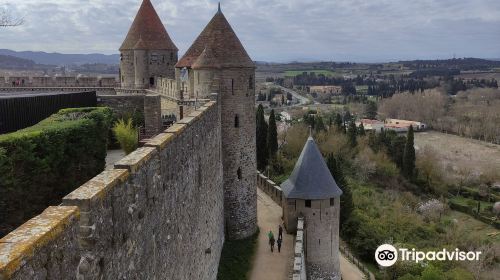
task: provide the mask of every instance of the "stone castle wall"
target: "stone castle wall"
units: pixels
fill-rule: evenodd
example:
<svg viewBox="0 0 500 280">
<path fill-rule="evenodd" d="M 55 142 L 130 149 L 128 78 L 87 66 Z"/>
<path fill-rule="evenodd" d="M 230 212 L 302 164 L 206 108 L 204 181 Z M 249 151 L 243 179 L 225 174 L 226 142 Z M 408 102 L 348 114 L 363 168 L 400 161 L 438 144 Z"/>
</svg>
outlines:
<svg viewBox="0 0 500 280">
<path fill-rule="evenodd" d="M 257 186 L 263 191 L 270 197 L 272 198 L 272 200 L 282 207 L 283 199 L 284 198 L 283 193 L 281 187 L 277 185 L 271 180 L 259 172 L 257 172 Z"/>
<path fill-rule="evenodd" d="M 114 169 L 103 172 L 64 198 L 62 206 L 52 207 L 0 240 L 0 279 L 202 279 L 216 279 L 217 269 L 224 240 L 224 219 L 220 113 L 220 103 L 210 102 L 151 140 L 143 147 L 116 163 Z"/>
<path fill-rule="evenodd" d="M 334 198 L 332 206 L 330 200 L 313 200 L 310 208 L 305 207 L 305 200 L 296 200 L 296 213 L 302 213 L 306 224 L 304 229 L 305 235 L 305 251 L 309 265 L 308 269 L 309 273 L 314 271 L 321 276 L 334 275 L 340 272 L 339 247 L 339 224 L 340 202 L 340 198 Z"/>
<path fill-rule="evenodd" d="M 128 96 L 120 95 L 100 95 L 97 97 L 98 105 L 103 106 L 109 107 L 119 116 L 126 116 L 132 113 L 137 111 L 143 113 L 144 113 L 144 95 L 132 95 Z"/>
<path fill-rule="evenodd" d="M 0 77 L 0 87 L 6 88 L 17 87 L 107 87 L 111 88 L 120 86 L 115 78 L 111 77 L 42 77 L 16 77 L 12 76 L 10 77 Z"/>
<path fill-rule="evenodd" d="M 155 80 L 153 84 L 151 79 L 156 80 L 156 77 L 165 77 L 171 79 L 175 79 L 175 70 L 174 66 L 178 59 L 178 55 L 176 51 L 168 50 L 156 50 L 152 51 L 148 50 L 121 50 L 120 67 L 120 79 L 121 83 L 124 88 L 148 88 L 151 86 L 155 87 L 157 84 Z"/>
<path fill-rule="evenodd" d="M 158 77 L 156 77 L 155 84 L 156 84 L 155 91 L 156 92 L 164 96 L 170 97 L 174 99 L 179 99 L 178 88 L 177 81 L 174 79 Z"/>
<path fill-rule="evenodd" d="M 306 264 L 306 260 L 304 250 L 304 226 L 305 228 L 304 222 L 304 218 L 300 217 L 297 222 L 297 231 L 295 236 L 294 255 L 293 273 L 292 278 L 294 280 L 307 280 Z"/>
</svg>

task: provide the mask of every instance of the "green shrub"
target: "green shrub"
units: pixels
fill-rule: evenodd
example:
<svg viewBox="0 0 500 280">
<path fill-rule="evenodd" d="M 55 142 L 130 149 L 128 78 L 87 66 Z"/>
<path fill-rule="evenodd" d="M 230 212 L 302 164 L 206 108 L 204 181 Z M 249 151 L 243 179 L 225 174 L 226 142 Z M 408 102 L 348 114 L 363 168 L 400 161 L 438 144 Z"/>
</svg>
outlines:
<svg viewBox="0 0 500 280">
<path fill-rule="evenodd" d="M 121 119 L 114 125 L 113 130 L 115 136 L 122 149 L 126 154 L 129 154 L 138 148 L 138 138 L 137 129 L 133 126 L 132 119 L 128 119 L 127 121 Z"/>
<path fill-rule="evenodd" d="M 107 108 L 80 108 L 76 109 L 64 109 L 35 125 L 12 133 L 0 135 L 0 235 L 5 234 L 40 212 L 48 206 L 59 204 L 61 198 L 102 171 L 105 165 L 107 138 L 112 112 Z"/>
</svg>

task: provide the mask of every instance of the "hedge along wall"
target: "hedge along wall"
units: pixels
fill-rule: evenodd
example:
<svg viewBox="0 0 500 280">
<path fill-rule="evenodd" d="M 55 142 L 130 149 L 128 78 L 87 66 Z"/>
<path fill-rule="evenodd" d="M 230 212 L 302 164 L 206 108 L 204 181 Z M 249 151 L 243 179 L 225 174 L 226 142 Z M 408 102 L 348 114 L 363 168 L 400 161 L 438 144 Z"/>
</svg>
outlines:
<svg viewBox="0 0 500 280">
<path fill-rule="evenodd" d="M 90 91 L 88 92 L 54 92 L 44 93 L 28 92 L 13 94 L 6 93 L 6 95 L 0 94 L 0 134 L 12 132 L 35 125 L 37 123 L 64 108 L 69 108 L 94 107 L 97 105 L 96 100 L 96 91 Z"/>
<path fill-rule="evenodd" d="M 8 134 L 0 135 L 0 236 L 3 236 L 29 219 L 43 211 L 49 205 L 58 205 L 64 196 L 102 171 L 105 167 L 105 163 L 108 132 L 112 116 L 111 110 L 107 108 L 79 108 L 75 109 L 64 109 L 46 119 L 34 126 Z"/>
</svg>

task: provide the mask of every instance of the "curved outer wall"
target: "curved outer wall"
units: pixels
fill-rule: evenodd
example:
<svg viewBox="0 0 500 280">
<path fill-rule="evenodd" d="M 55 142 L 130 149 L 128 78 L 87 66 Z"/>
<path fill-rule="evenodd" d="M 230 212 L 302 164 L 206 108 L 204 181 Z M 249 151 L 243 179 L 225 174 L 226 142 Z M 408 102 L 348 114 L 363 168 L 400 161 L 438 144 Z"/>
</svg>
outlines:
<svg viewBox="0 0 500 280">
<path fill-rule="evenodd" d="M 135 88 L 140 89 L 146 88 L 146 86 L 149 82 L 147 77 L 148 67 L 147 58 L 148 54 L 146 50 L 134 50 L 135 62 Z"/>
<path fill-rule="evenodd" d="M 340 271 L 339 250 L 339 228 L 340 198 L 334 198 L 334 204 L 332 207 L 329 200 L 313 200 L 310 208 L 305 208 L 305 200 L 296 200 L 297 206 L 305 219 L 305 247 L 307 258 L 307 262 L 314 265 L 320 266 L 322 271 L 337 275 Z"/>
<path fill-rule="evenodd" d="M 219 71 L 215 71 L 208 69 L 195 69 L 194 72 L 194 96 L 197 98 L 209 98 L 210 94 L 214 92 L 214 80 L 218 81 Z"/>
<path fill-rule="evenodd" d="M 121 88 L 134 88 L 135 84 L 135 74 L 134 55 L 134 51 L 132 50 L 123 50 L 125 51 L 121 51 L 120 70 L 120 78 Z"/>
<path fill-rule="evenodd" d="M 174 66 L 178 59 L 178 54 L 176 50 L 153 50 L 149 51 L 145 50 L 121 50 L 120 73 L 121 88 L 148 88 L 151 81 L 151 78 L 160 77 L 175 79 L 175 70 Z"/>
<path fill-rule="evenodd" d="M 254 107 L 255 103 L 255 68 L 227 68 L 220 71 L 221 93 L 220 101 L 221 105 L 221 132 L 223 163 L 224 198 L 226 235 L 228 239 L 241 239 L 250 236 L 257 231 L 257 196 L 255 171 L 256 167 L 256 147 L 255 132 L 256 128 Z M 234 120 L 237 114 L 238 121 Z"/>
<path fill-rule="evenodd" d="M 152 77 L 163 77 L 173 79 L 175 79 L 175 67 L 174 67 L 177 62 L 178 58 L 178 54 L 176 50 L 150 50 L 149 53 L 149 66 L 148 79 Z"/>
</svg>

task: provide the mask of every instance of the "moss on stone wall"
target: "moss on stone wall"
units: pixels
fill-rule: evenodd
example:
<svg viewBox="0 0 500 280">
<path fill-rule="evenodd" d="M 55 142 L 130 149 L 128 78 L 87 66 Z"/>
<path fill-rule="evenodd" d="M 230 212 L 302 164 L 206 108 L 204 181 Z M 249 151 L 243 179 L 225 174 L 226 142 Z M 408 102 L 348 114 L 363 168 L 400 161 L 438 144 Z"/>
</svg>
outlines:
<svg viewBox="0 0 500 280">
<path fill-rule="evenodd" d="M 60 203 L 61 198 L 103 170 L 105 165 L 107 138 L 112 112 L 107 108 L 79 108 L 77 109 L 64 109 L 34 126 L 8 134 L 0 135 L 0 236 L 4 235 L 35 215 L 40 213 L 48 206 Z"/>
</svg>

